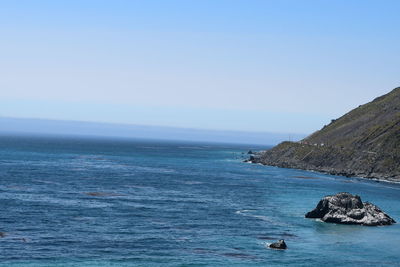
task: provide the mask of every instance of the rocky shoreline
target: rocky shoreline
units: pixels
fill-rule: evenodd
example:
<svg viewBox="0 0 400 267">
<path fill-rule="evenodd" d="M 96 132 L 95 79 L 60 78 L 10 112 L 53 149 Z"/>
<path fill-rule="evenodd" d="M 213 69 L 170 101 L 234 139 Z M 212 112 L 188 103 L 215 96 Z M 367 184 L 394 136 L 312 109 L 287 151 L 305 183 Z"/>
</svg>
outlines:
<svg viewBox="0 0 400 267">
<path fill-rule="evenodd" d="M 245 162 L 285 168 L 298 169 L 323 173 L 333 175 L 362 178 L 380 181 L 392 182 L 396 183 L 400 182 L 400 175 L 396 172 L 388 172 L 384 173 L 374 170 L 379 168 L 374 165 L 376 161 L 372 157 L 377 155 L 370 153 L 358 153 L 355 151 L 345 150 L 338 148 L 326 146 L 322 147 L 306 145 L 299 142 L 284 142 L 269 150 L 257 152 L 253 152 Z"/>
</svg>

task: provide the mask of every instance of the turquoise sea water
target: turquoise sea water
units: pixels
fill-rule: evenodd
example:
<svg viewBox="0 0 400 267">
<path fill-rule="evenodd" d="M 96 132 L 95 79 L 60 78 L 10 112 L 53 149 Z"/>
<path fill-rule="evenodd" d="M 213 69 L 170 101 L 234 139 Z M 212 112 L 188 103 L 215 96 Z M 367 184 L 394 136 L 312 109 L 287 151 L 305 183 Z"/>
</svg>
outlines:
<svg viewBox="0 0 400 267">
<path fill-rule="evenodd" d="M 0 141 L 0 231 L 7 233 L 0 240 L 0 266 L 236 266 L 400 266 L 400 226 L 370 227 L 328 224 L 304 218 L 304 214 L 313 208 L 324 195 L 345 191 L 360 195 L 364 201 L 372 201 L 400 222 L 400 185 L 323 174 L 242 163 L 243 152 L 261 147 L 218 144 L 203 144 L 179 142 L 136 141 L 103 139 L 39 137 L 13 137 L 1 136 Z M 281 238 L 285 239 L 289 248 L 285 251 L 270 250 L 265 245 Z"/>
</svg>

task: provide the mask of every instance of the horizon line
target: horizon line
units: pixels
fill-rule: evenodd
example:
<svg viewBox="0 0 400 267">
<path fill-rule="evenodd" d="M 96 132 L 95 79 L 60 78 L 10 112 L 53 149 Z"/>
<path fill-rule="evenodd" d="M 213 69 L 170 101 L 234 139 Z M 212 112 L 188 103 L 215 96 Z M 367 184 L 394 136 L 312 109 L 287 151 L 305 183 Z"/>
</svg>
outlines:
<svg viewBox="0 0 400 267">
<path fill-rule="evenodd" d="M 265 134 L 283 134 L 306 135 L 313 134 L 311 133 L 297 132 L 293 132 L 261 131 L 250 131 L 242 130 L 226 129 L 204 128 L 195 128 L 180 126 L 154 125 L 156 124 L 141 124 L 117 122 L 95 121 L 67 119 L 56 119 L 44 118 L 26 117 L 22 117 L 4 116 L 0 115 L 0 119 L 28 120 L 36 120 L 52 122 L 64 122 L 77 123 L 96 124 L 100 124 L 120 126 L 133 126 L 155 128 L 179 129 L 183 130 L 204 131 L 221 132 L 242 133 Z"/>
</svg>

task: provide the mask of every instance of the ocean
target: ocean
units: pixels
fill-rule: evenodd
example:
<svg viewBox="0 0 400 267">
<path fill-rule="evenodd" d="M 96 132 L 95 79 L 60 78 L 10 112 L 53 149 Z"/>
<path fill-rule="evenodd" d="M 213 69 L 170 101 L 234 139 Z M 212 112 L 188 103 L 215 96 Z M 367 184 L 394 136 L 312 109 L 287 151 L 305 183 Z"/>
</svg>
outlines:
<svg viewBox="0 0 400 267">
<path fill-rule="evenodd" d="M 242 162 L 248 150 L 259 150 L 267 148 L 258 146 L 181 142 L 79 137 L 25 136 L 4 136 L 0 136 L 0 232 L 0 266 L 20 267 L 57 266 L 288 266 L 400 266 L 400 225 L 377 227 L 331 224 L 304 218 L 304 214 L 314 208 L 323 196 L 340 192 L 359 194 L 363 200 L 376 204 L 396 220 L 400 222 L 400 185 L 357 178 L 348 178 L 298 170 L 256 165 Z M 273 250 L 266 247 L 279 239 L 284 239 L 289 247 L 286 251 Z"/>
</svg>

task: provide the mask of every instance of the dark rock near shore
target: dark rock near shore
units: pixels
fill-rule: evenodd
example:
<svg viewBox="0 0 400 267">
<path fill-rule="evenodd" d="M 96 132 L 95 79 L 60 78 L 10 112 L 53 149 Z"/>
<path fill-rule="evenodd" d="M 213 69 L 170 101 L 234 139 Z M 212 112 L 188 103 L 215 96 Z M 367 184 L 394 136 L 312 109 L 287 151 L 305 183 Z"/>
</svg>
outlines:
<svg viewBox="0 0 400 267">
<path fill-rule="evenodd" d="M 315 209 L 309 212 L 304 216 L 307 218 L 318 218 L 325 222 L 344 224 L 357 224 L 369 226 L 390 225 L 396 222 L 379 208 L 373 204 L 368 202 L 362 202 L 360 196 L 347 193 L 337 193 L 339 194 L 327 196 L 320 200 Z"/>
<path fill-rule="evenodd" d="M 248 159 L 243 160 L 243 162 L 248 163 L 255 163 L 255 157 L 251 155 Z"/>
<path fill-rule="evenodd" d="M 269 247 L 275 249 L 287 249 L 287 246 L 284 240 L 282 240 L 284 239 L 280 240 L 277 242 L 270 244 Z"/>
<path fill-rule="evenodd" d="M 244 160 L 243 162 L 251 163 L 255 163 L 259 161 L 259 159 L 263 152 L 254 152 L 250 150 L 250 151 L 247 152 L 248 156 L 249 154 L 249 158 Z"/>
</svg>

